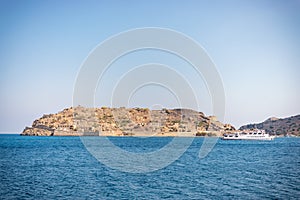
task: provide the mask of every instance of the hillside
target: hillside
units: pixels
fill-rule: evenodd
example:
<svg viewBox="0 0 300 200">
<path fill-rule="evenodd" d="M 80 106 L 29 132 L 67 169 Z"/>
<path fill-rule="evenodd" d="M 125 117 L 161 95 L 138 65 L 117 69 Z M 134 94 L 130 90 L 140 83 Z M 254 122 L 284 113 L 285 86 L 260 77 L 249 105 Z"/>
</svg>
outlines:
<svg viewBox="0 0 300 200">
<path fill-rule="evenodd" d="M 203 136 L 207 135 L 218 136 L 222 135 L 226 131 L 236 130 L 235 128 L 229 124 L 223 124 L 216 119 L 216 117 L 206 117 L 203 113 L 188 109 L 173 109 L 151 110 L 144 108 L 109 108 L 105 107 L 97 108 L 85 108 L 80 106 L 73 108 L 68 108 L 55 114 L 50 114 L 44 115 L 40 118 L 35 120 L 31 127 L 26 127 L 20 135 L 43 136 L 78 136 L 85 135 L 120 136 L 147 136 L 151 135 L 162 136 Z"/>
<path fill-rule="evenodd" d="M 300 136 L 300 115 L 290 117 L 281 119 L 273 117 L 268 119 L 261 123 L 254 124 L 250 124 L 246 125 L 240 127 L 240 130 L 257 128 L 259 129 L 263 129 L 268 133 L 274 135 L 291 135 Z"/>
</svg>

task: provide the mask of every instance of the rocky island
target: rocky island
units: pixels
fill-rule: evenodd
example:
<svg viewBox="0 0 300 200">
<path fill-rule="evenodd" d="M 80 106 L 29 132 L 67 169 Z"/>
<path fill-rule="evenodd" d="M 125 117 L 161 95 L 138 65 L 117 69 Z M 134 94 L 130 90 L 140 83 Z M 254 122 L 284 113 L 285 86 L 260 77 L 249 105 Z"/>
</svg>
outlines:
<svg viewBox="0 0 300 200">
<path fill-rule="evenodd" d="M 88 135 L 97 136 L 217 136 L 219 137 L 226 133 L 257 129 L 264 129 L 269 135 L 286 136 L 300 136 L 300 115 L 290 117 L 281 119 L 273 117 L 268 119 L 261 123 L 244 125 L 237 130 L 232 125 L 219 122 L 215 116 L 205 116 L 204 113 L 188 109 L 173 109 L 151 110 L 147 108 L 110 108 L 106 107 L 96 108 L 87 108 L 80 106 L 65 109 L 55 114 L 46 114 L 34 121 L 31 127 L 26 127 L 21 134 L 25 136 L 90 136 Z"/>
<path fill-rule="evenodd" d="M 110 108 L 106 107 L 96 108 L 86 108 L 81 106 L 75 107 L 67 108 L 55 114 L 50 114 L 44 115 L 40 118 L 34 121 L 31 127 L 26 127 L 21 134 L 25 136 L 82 136 L 86 135 L 107 136 L 220 136 L 225 132 L 235 131 L 235 129 L 232 125 L 219 122 L 215 116 L 206 116 L 201 112 L 196 111 L 189 109 L 173 109 L 151 110 L 147 108 Z"/>
</svg>

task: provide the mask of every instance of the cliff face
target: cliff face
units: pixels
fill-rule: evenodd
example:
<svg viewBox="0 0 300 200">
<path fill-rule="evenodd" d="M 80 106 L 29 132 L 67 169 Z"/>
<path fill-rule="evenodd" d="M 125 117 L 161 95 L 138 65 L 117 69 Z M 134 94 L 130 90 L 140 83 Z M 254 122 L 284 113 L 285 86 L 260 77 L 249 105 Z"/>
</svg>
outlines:
<svg viewBox="0 0 300 200">
<path fill-rule="evenodd" d="M 188 109 L 173 109 L 151 110 L 144 108 L 109 108 L 105 107 L 99 108 L 89 108 L 79 107 L 73 108 L 71 107 L 55 114 L 44 115 L 33 122 L 32 127 L 26 127 L 20 135 L 53 136 L 63 136 L 98 135 L 115 136 L 134 135 L 147 136 L 151 135 L 162 136 L 175 136 L 179 133 L 184 136 L 207 135 L 214 135 L 218 136 L 222 135 L 224 131 L 236 130 L 229 124 L 223 124 L 214 117 L 206 117 L 203 113 Z"/>
<path fill-rule="evenodd" d="M 249 129 L 253 129 L 257 128 L 259 129 L 263 129 L 268 133 L 274 135 L 293 135 L 300 136 L 300 115 L 290 117 L 281 119 L 273 117 L 268 119 L 261 123 L 254 124 L 250 124 L 246 125 L 240 127 L 240 130 Z"/>
</svg>

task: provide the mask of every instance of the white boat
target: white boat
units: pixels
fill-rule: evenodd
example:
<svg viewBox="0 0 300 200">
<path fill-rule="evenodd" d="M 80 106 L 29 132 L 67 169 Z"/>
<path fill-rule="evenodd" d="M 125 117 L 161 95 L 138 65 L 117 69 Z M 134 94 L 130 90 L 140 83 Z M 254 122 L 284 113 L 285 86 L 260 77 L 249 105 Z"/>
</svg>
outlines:
<svg viewBox="0 0 300 200">
<path fill-rule="evenodd" d="M 227 134 L 225 133 L 222 138 L 224 140 L 272 140 L 276 137 L 272 136 L 271 136 L 267 133 L 265 133 L 265 130 L 256 129 L 254 130 L 247 130 L 231 133 Z"/>
</svg>

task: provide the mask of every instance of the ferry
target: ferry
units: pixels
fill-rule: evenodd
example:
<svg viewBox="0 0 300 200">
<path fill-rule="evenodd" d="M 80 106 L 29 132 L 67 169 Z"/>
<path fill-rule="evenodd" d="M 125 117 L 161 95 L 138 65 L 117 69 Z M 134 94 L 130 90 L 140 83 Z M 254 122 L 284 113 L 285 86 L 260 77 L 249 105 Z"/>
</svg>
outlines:
<svg viewBox="0 0 300 200">
<path fill-rule="evenodd" d="M 228 134 L 225 133 L 222 138 L 224 140 L 272 140 L 276 137 L 272 136 L 271 136 L 267 133 L 265 133 L 265 130 L 256 129 L 254 130 L 246 130 L 232 133 Z"/>
</svg>

